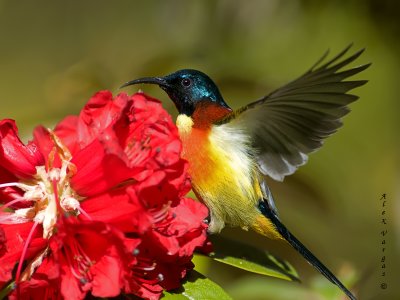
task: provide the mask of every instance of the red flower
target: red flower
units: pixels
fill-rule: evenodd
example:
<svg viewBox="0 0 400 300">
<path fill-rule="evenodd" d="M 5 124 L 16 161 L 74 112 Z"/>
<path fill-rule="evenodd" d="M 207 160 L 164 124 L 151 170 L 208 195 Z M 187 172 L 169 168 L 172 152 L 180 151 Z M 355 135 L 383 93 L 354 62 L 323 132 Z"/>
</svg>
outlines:
<svg viewBox="0 0 400 300">
<path fill-rule="evenodd" d="M 159 299 L 163 289 L 177 288 L 188 270 L 192 268 L 191 258 L 195 248 L 203 246 L 206 240 L 206 226 L 203 221 L 209 212 L 202 204 L 183 197 L 191 189 L 187 174 L 187 163 L 180 158 L 181 147 L 176 128 L 158 101 L 139 93 L 131 96 L 120 94 L 113 100 L 110 92 L 104 91 L 93 96 L 78 117 L 70 115 L 57 125 L 54 131 L 39 127 L 34 130 L 34 140 L 26 145 L 19 140 L 16 126 L 12 120 L 0 121 L 0 205 L 0 259 L 0 289 L 14 280 L 17 287 L 9 297 L 83 299 L 88 292 L 97 297 L 113 297 L 123 292 L 150 299 Z M 12 271 L 18 263 L 16 274 L 12 279 Z"/>
</svg>

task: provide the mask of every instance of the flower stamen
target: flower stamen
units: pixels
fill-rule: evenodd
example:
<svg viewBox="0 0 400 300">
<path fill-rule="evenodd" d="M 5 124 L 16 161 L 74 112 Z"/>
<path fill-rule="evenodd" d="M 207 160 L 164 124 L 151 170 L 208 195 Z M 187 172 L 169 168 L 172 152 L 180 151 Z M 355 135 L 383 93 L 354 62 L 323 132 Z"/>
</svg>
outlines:
<svg viewBox="0 0 400 300">
<path fill-rule="evenodd" d="M 22 208 L 24 209 L 19 209 L 14 212 L 15 213 L 7 212 L 0 212 L 0 224 L 15 224 L 24 223 L 30 221 L 32 216 L 34 215 L 34 211 L 30 208 Z"/>
<path fill-rule="evenodd" d="M 6 183 L 0 184 L 0 188 L 11 187 L 17 187 L 21 189 L 22 190 L 27 191 L 31 189 L 32 187 L 33 186 L 29 185 L 19 182 L 9 182 L 11 183 Z"/>
<path fill-rule="evenodd" d="M 4 211 L 7 208 L 17 203 L 21 202 L 30 201 L 28 200 L 27 200 L 23 197 L 18 197 L 20 198 L 15 198 L 15 199 L 6 203 L 2 206 L 1 205 L 1 209 Z"/>
<path fill-rule="evenodd" d="M 169 202 L 163 205 L 161 209 L 157 210 L 148 210 L 153 213 L 152 214 L 153 219 L 156 223 L 160 222 L 166 218 L 170 210 L 171 201 L 169 201 Z"/>
<path fill-rule="evenodd" d="M 17 271 L 16 273 L 15 282 L 17 286 L 17 299 L 20 299 L 20 291 L 19 287 L 21 271 L 28 247 L 32 239 L 34 233 L 38 224 L 40 224 L 38 222 L 34 222 L 32 227 L 25 242 L 21 255 L 18 265 Z"/>
<path fill-rule="evenodd" d="M 80 213 L 86 217 L 86 219 L 91 220 L 92 220 L 92 217 L 84 210 L 79 206 L 78 205 L 77 209 Z"/>
<path fill-rule="evenodd" d="M 68 245 L 68 249 L 65 249 L 65 253 L 68 264 L 71 271 L 72 275 L 82 283 L 83 281 L 87 282 L 90 278 L 90 274 L 89 272 L 90 268 L 94 263 L 88 256 L 82 248 L 78 241 L 74 237 L 70 237 L 64 245 Z M 72 253 L 72 258 L 71 256 Z"/>
</svg>

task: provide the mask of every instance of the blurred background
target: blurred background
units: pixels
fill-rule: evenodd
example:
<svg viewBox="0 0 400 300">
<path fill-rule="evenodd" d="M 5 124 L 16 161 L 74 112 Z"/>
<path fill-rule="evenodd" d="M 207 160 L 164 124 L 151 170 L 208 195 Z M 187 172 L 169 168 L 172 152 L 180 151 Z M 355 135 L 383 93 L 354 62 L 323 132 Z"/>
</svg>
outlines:
<svg viewBox="0 0 400 300">
<path fill-rule="evenodd" d="M 332 55 L 354 41 L 353 51 L 365 47 L 366 51 L 356 63 L 374 63 L 371 67 L 356 78 L 370 80 L 368 84 L 354 91 L 362 99 L 351 105 L 352 111 L 344 120 L 344 127 L 327 141 L 321 150 L 311 155 L 309 163 L 282 183 L 270 182 L 283 222 L 341 279 L 362 299 L 400 299 L 400 247 L 399 124 L 400 100 L 398 96 L 400 72 L 400 2 L 385 0 L 320 1 L 316 0 L 190 1 L 179 0 L 159 1 L 44 1 L 22 1 L 0 0 L 0 118 L 16 119 L 22 135 L 28 138 L 34 126 L 39 123 L 50 127 L 67 114 L 76 114 L 93 93 L 106 88 L 118 94 L 120 84 L 137 77 L 163 75 L 181 68 L 197 68 L 209 74 L 219 85 L 226 100 L 235 108 L 258 98 L 303 73 L 330 47 Z M 302 278 L 301 284 L 253 275 L 225 266 L 198 261 L 198 269 L 218 283 L 235 299 L 345 299 L 342 293 L 310 266 L 286 244 L 269 241 L 255 234 L 235 229 L 225 229 L 224 234 L 269 251 L 292 263 Z M 171 103 L 163 92 L 153 86 L 145 86 L 145 92 L 163 100 L 163 106 L 176 116 Z M 382 237 L 379 232 L 387 228 L 385 269 L 382 269 Z M 382 194 L 386 194 L 386 225 L 382 224 Z M 136 92 L 135 87 L 125 89 L 130 93 Z M 387 283 L 386 290 L 380 286 Z"/>
</svg>

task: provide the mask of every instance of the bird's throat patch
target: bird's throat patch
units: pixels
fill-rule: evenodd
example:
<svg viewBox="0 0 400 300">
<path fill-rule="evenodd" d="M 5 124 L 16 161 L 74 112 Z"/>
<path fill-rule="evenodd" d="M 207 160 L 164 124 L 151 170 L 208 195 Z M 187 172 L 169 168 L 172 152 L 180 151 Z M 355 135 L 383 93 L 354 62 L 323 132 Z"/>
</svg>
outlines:
<svg viewBox="0 0 400 300">
<path fill-rule="evenodd" d="M 182 135 L 190 134 L 191 131 L 194 124 L 194 122 L 192 118 L 184 114 L 180 114 L 177 118 L 176 123 L 177 126 L 179 131 L 179 134 Z"/>
</svg>

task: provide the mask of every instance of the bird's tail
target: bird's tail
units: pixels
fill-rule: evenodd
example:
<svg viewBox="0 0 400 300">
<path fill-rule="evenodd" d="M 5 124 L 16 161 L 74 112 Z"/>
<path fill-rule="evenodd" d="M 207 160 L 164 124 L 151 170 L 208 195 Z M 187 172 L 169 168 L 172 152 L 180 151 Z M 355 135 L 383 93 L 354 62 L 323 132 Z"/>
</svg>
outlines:
<svg viewBox="0 0 400 300">
<path fill-rule="evenodd" d="M 259 207 L 261 212 L 265 217 L 269 219 L 272 224 L 276 227 L 276 229 L 281 236 L 295 249 L 313 266 L 323 275 L 330 281 L 337 286 L 352 300 L 356 300 L 356 298 L 337 278 L 320 260 L 316 257 L 288 230 L 284 224 L 282 224 L 275 211 L 271 209 L 265 201 L 260 201 Z"/>
</svg>

